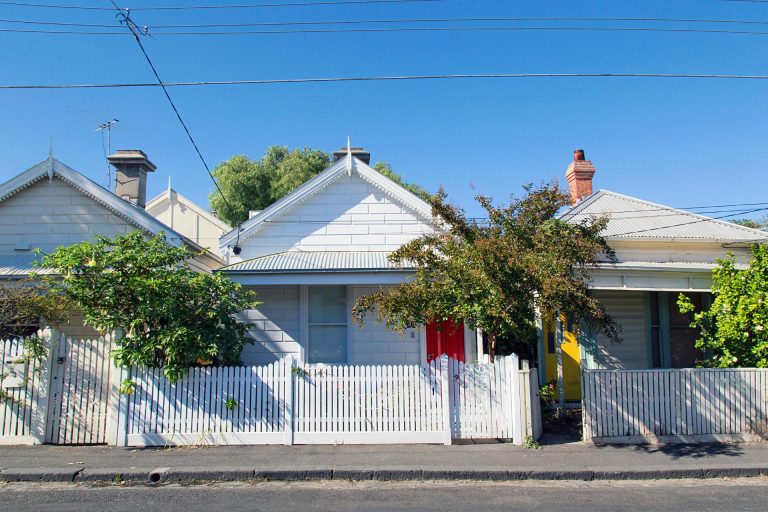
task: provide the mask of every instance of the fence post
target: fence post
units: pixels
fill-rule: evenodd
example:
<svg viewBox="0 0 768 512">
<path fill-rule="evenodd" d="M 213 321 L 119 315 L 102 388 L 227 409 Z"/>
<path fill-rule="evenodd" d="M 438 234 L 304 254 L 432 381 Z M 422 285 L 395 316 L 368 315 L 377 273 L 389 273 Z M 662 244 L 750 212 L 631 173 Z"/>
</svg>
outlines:
<svg viewBox="0 0 768 512">
<path fill-rule="evenodd" d="M 515 354 L 510 355 L 510 369 L 511 387 L 510 398 L 511 412 L 513 440 L 514 445 L 523 445 L 523 433 L 521 415 L 522 404 L 520 386 L 520 366 L 519 357 Z"/>
<path fill-rule="evenodd" d="M 34 440 L 34 444 L 44 444 L 46 439 L 46 429 L 48 418 L 48 409 L 49 397 L 51 393 L 50 387 L 52 384 L 51 377 L 56 358 L 55 354 L 57 351 L 58 337 L 55 331 L 49 325 L 37 334 L 43 337 L 48 349 L 48 354 L 45 360 L 42 364 L 38 379 L 38 387 L 36 399 L 31 404 L 32 411 L 31 420 L 31 427 L 30 432 Z"/>
<path fill-rule="evenodd" d="M 294 420 L 294 377 L 293 370 L 295 361 L 292 356 L 288 355 L 283 361 L 282 366 L 286 381 L 285 392 L 284 438 L 284 445 L 288 446 L 293 444 Z"/>
<path fill-rule="evenodd" d="M 443 418 L 444 438 L 444 445 L 452 445 L 452 424 L 451 420 L 452 414 L 451 408 L 450 391 L 449 364 L 449 358 L 445 353 L 440 357 L 441 379 L 441 397 Z"/>
<path fill-rule="evenodd" d="M 106 440 L 108 445 L 123 446 L 127 446 L 128 423 L 129 409 L 129 395 L 120 392 L 123 381 L 132 377 L 131 369 L 116 365 L 110 351 L 110 371 L 107 425 L 107 433 Z M 110 339 L 111 349 L 114 349 L 117 340 L 121 338 L 125 335 L 123 329 L 117 328 L 114 331 Z"/>
</svg>

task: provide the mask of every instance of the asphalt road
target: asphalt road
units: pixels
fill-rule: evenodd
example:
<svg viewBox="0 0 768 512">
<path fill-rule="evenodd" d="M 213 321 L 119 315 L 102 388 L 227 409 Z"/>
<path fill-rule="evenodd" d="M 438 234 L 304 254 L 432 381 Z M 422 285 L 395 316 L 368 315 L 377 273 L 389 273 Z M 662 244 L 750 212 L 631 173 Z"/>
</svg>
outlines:
<svg viewBox="0 0 768 512">
<path fill-rule="evenodd" d="M 337 512 L 414 511 L 549 511 L 676 511 L 765 511 L 768 507 L 768 479 L 698 480 L 619 482 L 530 482 L 508 483 L 428 482 L 386 483 L 382 482 L 242 483 L 181 486 L 171 485 L 158 487 L 124 486 L 95 487 L 67 484 L 5 484 L 0 487 L 0 511 L 67 512 L 71 511 L 146 512 L 157 510 L 162 512 L 191 511 L 277 511 L 282 512 L 326 510 Z"/>
</svg>

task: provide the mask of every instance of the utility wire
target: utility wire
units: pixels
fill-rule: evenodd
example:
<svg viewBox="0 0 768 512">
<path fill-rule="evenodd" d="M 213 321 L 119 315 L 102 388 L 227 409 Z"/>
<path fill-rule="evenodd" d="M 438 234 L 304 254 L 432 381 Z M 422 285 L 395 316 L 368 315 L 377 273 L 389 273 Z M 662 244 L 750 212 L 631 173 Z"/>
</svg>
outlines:
<svg viewBox="0 0 768 512">
<path fill-rule="evenodd" d="M 497 22 L 638 22 L 646 23 L 653 22 L 703 24 L 732 24 L 755 25 L 768 25 L 768 21 L 733 19 L 729 20 L 715 19 L 667 18 L 606 18 L 584 17 L 447 17 L 443 18 L 366 19 L 350 20 L 261 22 L 242 23 L 174 24 L 165 24 L 149 25 L 149 29 L 188 28 L 264 27 L 279 26 L 357 25 L 374 24 L 448 23 L 469 22 L 480 22 L 484 23 Z M 0 19 L 1 23 L 102 28 L 114 28 L 114 24 L 97 24 L 21 19 Z"/>
<path fill-rule="evenodd" d="M 408 27 L 364 28 L 315 29 L 255 30 L 225 31 L 153 31 L 153 35 L 192 36 L 261 35 L 312 34 L 371 33 L 426 32 L 565 32 L 640 32 L 663 33 L 739 35 L 766 36 L 768 32 L 764 31 L 731 30 L 723 29 L 701 29 L 642 27 L 571 27 L 567 26 L 549 27 L 521 27 L 504 26 L 506 27 Z M 125 35 L 125 32 L 48 30 L 14 29 L 0 29 L 0 32 L 19 33 L 84 35 Z"/>
<path fill-rule="evenodd" d="M 222 198 L 230 213 L 234 218 L 234 211 L 212 173 L 208 164 L 202 154 L 190 131 L 187 126 L 154 65 L 142 43 L 135 24 L 130 18 L 129 14 L 120 9 L 114 0 L 110 0 L 124 21 L 126 26 L 130 31 L 137 43 L 141 51 L 157 80 L 157 84 L 161 87 L 179 122 L 183 128 L 188 138 L 195 150 L 199 158 Z M 238 241 L 240 230 L 238 225 Z"/>
<path fill-rule="evenodd" d="M 557 78 L 632 78 L 655 79 L 702 79 L 725 80 L 768 80 L 768 75 L 709 74 L 669 73 L 476 73 L 474 74 L 410 75 L 341 77 L 328 77 L 280 79 L 210 81 L 193 81 L 157 83 L 153 82 L 84 84 L 0 84 L 0 90 L 75 89 L 105 89 L 114 88 L 171 87 L 246 85 L 296 84 L 317 83 L 405 81 L 438 80 L 489 79 Z"/>
<path fill-rule="evenodd" d="M 290 8 L 314 6 L 329 6 L 363 4 L 391 4 L 414 3 L 426 3 L 445 2 L 451 0 L 339 0 L 333 1 L 326 1 L 293 2 L 285 3 L 266 3 L 223 5 L 162 6 L 155 6 L 131 8 L 131 11 L 168 11 L 191 10 L 222 9 L 248 9 L 271 8 Z M 113 11 L 112 8 L 95 6 L 40 3 L 1 0 L 0 5 L 11 5 L 25 7 L 57 9 L 78 10 Z"/>
</svg>

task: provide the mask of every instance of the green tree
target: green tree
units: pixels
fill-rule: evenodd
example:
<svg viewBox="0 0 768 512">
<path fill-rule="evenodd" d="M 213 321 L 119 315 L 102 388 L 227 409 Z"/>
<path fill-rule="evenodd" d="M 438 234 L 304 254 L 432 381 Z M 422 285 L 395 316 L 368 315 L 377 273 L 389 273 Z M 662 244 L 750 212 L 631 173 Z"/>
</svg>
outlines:
<svg viewBox="0 0 768 512">
<path fill-rule="evenodd" d="M 428 202 L 431 200 L 431 194 L 425 190 L 425 189 L 418 185 L 405 182 L 401 175 L 397 173 L 392 169 L 391 165 L 385 162 L 379 161 L 374 164 L 373 167 L 379 173 L 405 188 L 415 195 Z"/>
<path fill-rule="evenodd" d="M 415 268 L 415 277 L 407 283 L 359 298 L 353 308 L 354 319 L 361 324 L 367 314 L 374 313 L 390 327 L 399 330 L 418 324 L 450 319 L 463 322 L 471 328 L 480 328 L 487 336 L 490 358 L 494 357 L 499 338 L 504 337 L 535 343 L 531 336 L 537 310 L 548 316 L 558 311 L 572 318 L 583 318 L 589 323 L 600 328 L 613 339 L 619 339 L 616 326 L 603 307 L 588 291 L 588 272 L 600 254 L 612 260 L 615 256 L 599 233 L 606 227 L 606 219 L 585 219 L 573 225 L 556 218 L 557 211 L 568 204 L 569 197 L 555 185 L 525 186 L 526 196 L 512 199 L 507 206 L 494 206 L 492 198 L 477 195 L 476 199 L 487 213 L 488 219 L 483 222 L 470 220 L 462 210 L 448 203 L 442 189 L 431 200 L 433 215 L 442 230 L 416 238 L 391 254 L 390 259 L 397 264 Z"/>
<path fill-rule="evenodd" d="M 712 367 L 757 367 L 764 368 L 768 367 L 768 244 L 754 244 L 751 249 L 752 259 L 748 268 L 744 270 L 737 269 L 735 256 L 731 253 L 725 258 L 718 261 L 718 267 L 713 271 L 712 304 L 708 310 L 696 312 L 693 304 L 689 298 L 681 294 L 677 302 L 682 313 L 694 312 L 691 327 L 700 329 L 701 336 L 696 342 L 696 348 L 704 350 L 707 355 L 704 365 Z"/>
<path fill-rule="evenodd" d="M 748 227 L 753 229 L 764 230 L 768 229 L 768 218 L 765 218 L 761 221 L 750 219 L 735 219 L 730 222 L 743 226 Z"/>
<path fill-rule="evenodd" d="M 330 165 L 332 156 L 324 151 L 307 148 L 291 150 L 283 146 L 270 146 L 261 160 L 253 160 L 241 155 L 235 156 L 217 166 L 213 172 L 227 200 L 223 200 L 221 195 L 216 189 L 209 195 L 209 207 L 218 217 L 235 226 L 247 220 L 250 210 L 261 210 L 283 197 L 305 182 L 321 172 Z M 428 192 L 417 185 L 407 183 L 385 162 L 378 162 L 372 167 L 380 173 L 423 199 L 428 200 L 430 196 Z"/>
<path fill-rule="evenodd" d="M 226 203 L 217 190 L 212 191 L 209 198 L 209 207 L 220 218 L 234 226 L 246 221 L 250 210 L 262 210 L 326 168 L 331 163 L 331 156 L 324 152 L 307 148 L 290 150 L 283 146 L 273 146 L 268 148 L 264 156 L 259 160 L 251 160 L 244 156 L 235 156 L 219 165 L 212 171 L 227 199 Z"/>
<path fill-rule="evenodd" d="M 67 247 L 59 247 L 56 251 L 41 258 L 41 266 L 54 269 L 59 276 L 46 279 L 51 286 L 73 303 L 83 313 L 85 323 L 103 334 L 119 328 L 125 329 L 125 337 L 117 341 L 118 347 L 114 354 L 116 363 L 127 366 L 159 366 L 171 381 L 184 375 L 188 368 L 202 362 L 227 365 L 238 364 L 243 345 L 250 342 L 247 336 L 247 325 L 236 320 L 236 314 L 257 304 L 252 293 L 221 275 L 196 272 L 184 265 L 193 255 L 185 249 L 169 246 L 163 233 L 147 240 L 138 230 L 128 234 L 112 238 L 102 237 Z"/>
<path fill-rule="evenodd" d="M 47 325 L 55 325 L 61 323 L 67 319 L 71 310 L 71 305 L 58 293 L 53 290 L 46 284 L 37 280 L 27 279 L 22 281 L 10 282 L 0 282 L 0 340 L 22 338 L 35 333 L 38 329 Z"/>
</svg>

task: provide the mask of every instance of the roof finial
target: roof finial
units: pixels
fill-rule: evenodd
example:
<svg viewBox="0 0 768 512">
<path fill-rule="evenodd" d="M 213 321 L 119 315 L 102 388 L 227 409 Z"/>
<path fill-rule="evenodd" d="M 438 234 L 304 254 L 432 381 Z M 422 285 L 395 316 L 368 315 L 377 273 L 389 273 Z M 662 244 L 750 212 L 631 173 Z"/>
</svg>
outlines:
<svg viewBox="0 0 768 512">
<path fill-rule="evenodd" d="M 168 194 L 170 195 L 172 191 L 171 178 L 170 174 L 168 177 Z"/>
<path fill-rule="evenodd" d="M 51 136 L 50 141 L 48 164 L 48 172 L 49 182 L 52 182 L 54 175 L 54 156 L 53 139 Z"/>
<path fill-rule="evenodd" d="M 350 136 L 348 134 L 347 141 L 347 173 L 350 177 L 351 176 L 353 169 L 354 161 L 352 155 Z"/>
</svg>

